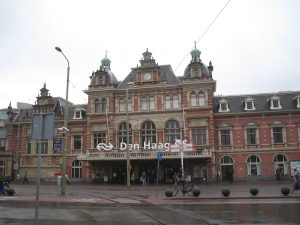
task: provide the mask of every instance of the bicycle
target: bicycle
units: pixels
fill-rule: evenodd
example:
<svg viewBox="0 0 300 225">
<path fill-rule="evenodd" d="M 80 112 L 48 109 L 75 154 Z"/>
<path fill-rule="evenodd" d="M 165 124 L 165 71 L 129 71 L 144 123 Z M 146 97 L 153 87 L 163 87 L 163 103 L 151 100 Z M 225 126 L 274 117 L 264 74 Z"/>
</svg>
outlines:
<svg viewBox="0 0 300 225">
<path fill-rule="evenodd" d="M 178 183 L 182 183 L 182 193 L 184 197 L 186 193 L 188 196 L 192 196 L 193 194 L 193 190 L 199 187 L 196 185 L 187 180 L 185 175 L 183 171 L 182 172 L 182 177 L 180 178 L 175 176 L 174 179 L 174 185 L 170 187 L 170 189 L 172 192 L 172 196 L 176 196 L 177 195 L 179 190 L 178 189 Z"/>
</svg>

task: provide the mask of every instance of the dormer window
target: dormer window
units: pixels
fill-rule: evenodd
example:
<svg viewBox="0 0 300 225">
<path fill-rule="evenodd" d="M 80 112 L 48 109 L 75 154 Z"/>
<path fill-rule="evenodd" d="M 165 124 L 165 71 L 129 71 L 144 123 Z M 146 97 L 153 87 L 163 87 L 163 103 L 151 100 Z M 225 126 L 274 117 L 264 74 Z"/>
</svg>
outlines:
<svg viewBox="0 0 300 225">
<path fill-rule="evenodd" d="M 296 108 L 298 108 L 299 110 L 300 106 L 300 95 L 297 95 L 297 96 L 293 98 L 296 102 Z"/>
<path fill-rule="evenodd" d="M 228 104 L 228 100 L 224 99 L 221 99 L 219 102 L 219 112 L 230 112 L 230 110 Z"/>
<path fill-rule="evenodd" d="M 246 111 L 251 110 L 255 110 L 256 109 L 254 103 L 254 99 L 250 98 L 246 98 L 244 102 L 245 102 L 245 106 L 244 110 Z"/>
<path fill-rule="evenodd" d="M 74 112 L 73 119 L 83 119 L 85 111 L 85 109 L 81 108 L 77 109 L 75 109 Z"/>
<path fill-rule="evenodd" d="M 277 96 L 274 96 L 268 100 L 270 100 L 270 105 L 271 103 L 270 108 L 271 109 L 282 109 L 282 107 L 280 103 L 280 98 Z"/>
</svg>

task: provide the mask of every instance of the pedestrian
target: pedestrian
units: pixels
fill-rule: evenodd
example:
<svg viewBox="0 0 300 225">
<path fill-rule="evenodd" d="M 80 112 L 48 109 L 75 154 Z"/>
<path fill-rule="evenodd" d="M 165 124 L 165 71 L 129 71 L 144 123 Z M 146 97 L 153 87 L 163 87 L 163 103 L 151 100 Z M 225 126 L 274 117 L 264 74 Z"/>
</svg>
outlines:
<svg viewBox="0 0 300 225">
<path fill-rule="evenodd" d="M 300 186 L 300 172 L 296 169 L 293 170 L 294 174 L 293 179 L 294 181 L 293 186 L 292 193 L 296 190 L 298 190 Z"/>
<path fill-rule="evenodd" d="M 20 179 L 20 174 L 18 172 L 16 176 L 17 176 L 17 183 L 19 183 Z"/>
<path fill-rule="evenodd" d="M 2 170 L 0 173 L 0 194 L 1 194 L 5 195 L 4 182 L 4 176 Z"/>
<path fill-rule="evenodd" d="M 24 183 L 29 184 L 28 175 L 27 171 L 26 171 L 23 178 L 23 184 L 26 184 Z"/>
<path fill-rule="evenodd" d="M 219 170 L 217 170 L 216 173 L 216 181 L 218 184 L 221 180 L 221 175 Z"/>
<path fill-rule="evenodd" d="M 65 180 L 66 178 L 66 183 L 70 185 L 70 183 L 68 175 L 66 173 L 66 177 Z"/>
<path fill-rule="evenodd" d="M 275 172 L 276 176 L 276 180 L 279 181 L 281 180 L 281 169 L 282 168 L 278 167 Z"/>
<path fill-rule="evenodd" d="M 147 184 L 147 180 L 146 182 L 147 176 L 146 178 L 146 173 L 144 170 L 142 173 L 141 179 L 143 187 L 144 186 L 148 185 Z"/>
</svg>

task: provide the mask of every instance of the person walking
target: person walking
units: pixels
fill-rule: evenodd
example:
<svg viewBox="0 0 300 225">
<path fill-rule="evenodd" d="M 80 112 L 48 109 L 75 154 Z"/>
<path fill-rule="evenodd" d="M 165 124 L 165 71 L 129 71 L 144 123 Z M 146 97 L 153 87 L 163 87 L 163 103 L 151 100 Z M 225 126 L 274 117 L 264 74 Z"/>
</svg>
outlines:
<svg viewBox="0 0 300 225">
<path fill-rule="evenodd" d="M 300 172 L 296 169 L 293 170 L 294 174 L 293 179 L 294 181 L 293 186 L 292 193 L 296 190 L 298 190 L 300 186 Z"/>
<path fill-rule="evenodd" d="M 142 185 L 145 186 L 147 185 L 146 178 L 147 180 L 146 173 L 144 170 L 142 173 L 141 179 L 142 177 L 141 181 L 142 179 Z"/>
</svg>

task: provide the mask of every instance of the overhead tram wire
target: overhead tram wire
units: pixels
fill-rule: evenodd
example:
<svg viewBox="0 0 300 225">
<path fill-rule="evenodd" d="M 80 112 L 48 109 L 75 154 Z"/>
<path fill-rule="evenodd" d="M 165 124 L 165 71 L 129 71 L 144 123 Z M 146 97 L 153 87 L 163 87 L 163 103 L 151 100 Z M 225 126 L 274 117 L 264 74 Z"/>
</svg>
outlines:
<svg viewBox="0 0 300 225">
<path fill-rule="evenodd" d="M 219 16 L 227 6 L 231 0 L 228 0 L 226 4 L 224 6 L 216 16 L 205 30 L 202 35 L 201 35 L 195 43 L 198 43 L 201 39 L 207 32 L 214 23 Z M 176 72 L 176 71 L 186 58 L 190 53 L 189 51 L 180 62 L 175 69 L 174 72 Z"/>
</svg>

